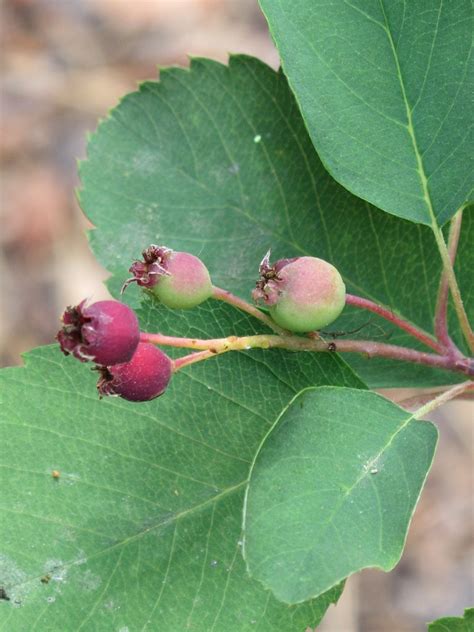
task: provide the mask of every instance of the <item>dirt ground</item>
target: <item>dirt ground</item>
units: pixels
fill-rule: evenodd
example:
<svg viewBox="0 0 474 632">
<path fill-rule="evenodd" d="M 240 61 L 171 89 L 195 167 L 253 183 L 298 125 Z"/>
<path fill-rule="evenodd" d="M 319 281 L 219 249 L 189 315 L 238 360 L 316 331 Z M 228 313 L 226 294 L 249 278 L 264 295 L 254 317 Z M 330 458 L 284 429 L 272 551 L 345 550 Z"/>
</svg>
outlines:
<svg viewBox="0 0 474 632">
<path fill-rule="evenodd" d="M 77 185 L 76 160 L 85 156 L 86 135 L 126 91 L 133 91 L 139 81 L 157 77 L 157 65 L 188 65 L 187 53 L 226 61 L 228 52 L 243 52 L 257 56 L 276 68 L 279 60 L 255 0 L 4 0 L 1 5 L 2 55 L 0 123 L 1 127 L 0 336 L 0 364 L 5 365 L 21 363 L 20 354 L 33 346 L 52 342 L 63 307 L 87 296 L 96 300 L 108 295 L 102 283 L 107 273 L 99 267 L 88 249 L 85 231 L 88 226 L 75 201 L 74 189 Z M 388 575 L 371 569 L 350 580 L 338 606 L 332 609 L 319 629 L 324 632 L 413 632 L 426 629 L 424 623 L 440 616 L 457 615 L 474 602 L 473 485 L 473 403 L 455 401 L 438 412 L 434 418 L 442 433 L 434 466 L 410 530 L 406 551 L 396 570 Z"/>
</svg>

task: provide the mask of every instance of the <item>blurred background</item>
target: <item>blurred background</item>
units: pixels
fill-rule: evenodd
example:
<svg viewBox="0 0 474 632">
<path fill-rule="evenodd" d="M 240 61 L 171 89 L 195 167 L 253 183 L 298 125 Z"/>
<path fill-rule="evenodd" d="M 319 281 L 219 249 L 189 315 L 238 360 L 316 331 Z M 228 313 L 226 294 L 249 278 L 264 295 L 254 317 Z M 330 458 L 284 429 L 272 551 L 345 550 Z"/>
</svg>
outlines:
<svg viewBox="0 0 474 632">
<path fill-rule="evenodd" d="M 84 157 L 87 133 L 95 128 L 98 117 L 104 117 L 122 95 L 135 89 L 139 81 L 157 77 L 157 65 L 188 65 L 187 54 L 206 56 L 226 62 L 228 52 L 243 52 L 257 56 L 276 69 L 279 59 L 255 0 L 0 0 L 1 38 L 0 123 L 1 127 L 0 236 L 0 360 L 2 366 L 21 363 L 21 353 L 32 347 L 53 342 L 62 308 L 87 296 L 95 300 L 109 296 L 102 282 L 108 274 L 98 266 L 88 249 L 86 233 L 88 223 L 79 210 L 74 191 L 77 185 L 76 160 Z M 474 485 L 473 456 L 472 403 L 454 402 L 441 409 L 434 418 L 442 430 L 437 457 L 411 528 L 405 553 L 395 572 L 366 571 L 349 580 L 338 606 L 331 609 L 319 629 L 323 632 L 413 632 L 426 629 L 425 622 L 444 615 L 458 615 L 474 601 L 473 571 L 474 559 L 472 493 Z M 410 395 L 397 393 L 397 399 Z"/>
</svg>

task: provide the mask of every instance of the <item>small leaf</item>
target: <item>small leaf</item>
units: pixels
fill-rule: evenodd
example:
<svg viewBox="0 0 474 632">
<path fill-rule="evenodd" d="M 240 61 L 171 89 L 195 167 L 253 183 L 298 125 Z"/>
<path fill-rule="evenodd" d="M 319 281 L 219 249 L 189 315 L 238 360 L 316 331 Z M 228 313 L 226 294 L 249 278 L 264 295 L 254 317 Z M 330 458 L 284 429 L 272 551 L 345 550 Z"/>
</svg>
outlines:
<svg viewBox="0 0 474 632">
<path fill-rule="evenodd" d="M 432 622 L 428 624 L 428 632 L 472 632 L 474 629 L 474 608 L 469 608 L 464 611 L 464 617 L 444 617 Z"/>
<path fill-rule="evenodd" d="M 260 0 L 282 60 L 283 67 L 300 106 L 314 144 L 328 170 L 342 184 L 354 193 L 390 213 L 421 224 L 444 224 L 472 194 L 474 168 L 471 126 L 471 102 L 473 87 L 472 46 L 473 11 L 470 0 L 447 2 L 442 0 L 395 2 L 384 0 L 353 0 L 330 2 L 323 0 Z"/>
<path fill-rule="evenodd" d="M 247 490 L 244 514 L 244 553 L 250 574 L 272 590 L 277 599 L 293 604 L 316 597 L 352 573 L 367 567 L 378 567 L 388 572 L 395 566 L 401 555 L 410 521 L 432 461 L 437 439 L 437 430 L 433 424 L 416 420 L 407 412 L 375 393 L 342 388 L 323 387 L 303 391 L 289 405 L 264 440 L 255 458 Z"/>
</svg>

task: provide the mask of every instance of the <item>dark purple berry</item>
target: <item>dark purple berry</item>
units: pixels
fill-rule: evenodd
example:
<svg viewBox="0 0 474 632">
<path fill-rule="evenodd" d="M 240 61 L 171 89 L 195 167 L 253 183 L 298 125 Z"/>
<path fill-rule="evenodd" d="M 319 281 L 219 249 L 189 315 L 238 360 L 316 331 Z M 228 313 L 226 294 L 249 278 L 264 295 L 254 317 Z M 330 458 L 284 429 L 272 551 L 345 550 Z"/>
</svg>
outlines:
<svg viewBox="0 0 474 632">
<path fill-rule="evenodd" d="M 162 246 L 152 245 L 142 252 L 143 260 L 134 262 L 129 270 L 133 276 L 125 282 L 122 291 L 131 283 L 135 282 L 140 286 L 148 289 L 165 305 L 171 308 L 186 309 L 197 306 L 212 295 L 213 288 L 209 273 L 203 262 L 197 257 L 189 253 L 174 251 Z"/>
<path fill-rule="evenodd" d="M 76 306 L 67 308 L 62 317 L 63 326 L 56 337 L 65 355 L 71 354 L 82 362 L 92 361 L 100 365 L 109 366 L 125 362 L 131 359 L 139 343 L 140 333 L 138 321 L 134 311 L 125 304 L 115 301 L 100 301 L 87 306 L 85 300 Z"/>
<path fill-rule="evenodd" d="M 132 358 L 129 362 L 108 367 L 100 367 L 101 376 L 97 385 L 100 396 L 115 395 L 130 401 L 148 401 L 160 396 L 166 389 L 171 378 L 173 365 L 171 359 L 161 350 L 149 343 L 140 342 Z"/>
</svg>

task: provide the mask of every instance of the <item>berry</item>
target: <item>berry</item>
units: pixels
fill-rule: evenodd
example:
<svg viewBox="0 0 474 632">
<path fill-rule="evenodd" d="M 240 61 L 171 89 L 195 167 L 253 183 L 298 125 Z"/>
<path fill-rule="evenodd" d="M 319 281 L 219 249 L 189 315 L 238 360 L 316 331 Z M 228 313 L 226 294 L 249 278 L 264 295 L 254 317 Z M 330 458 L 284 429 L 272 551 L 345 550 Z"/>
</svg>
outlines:
<svg viewBox="0 0 474 632">
<path fill-rule="evenodd" d="M 195 307 L 207 299 L 212 295 L 213 288 L 209 273 L 203 262 L 198 258 L 191 254 L 183 252 L 177 252 L 164 247 L 153 245 L 143 251 L 143 261 L 135 261 L 129 269 L 133 276 L 125 282 L 122 291 L 131 283 L 135 282 L 140 286 L 148 289 L 165 305 L 170 308 L 185 309 Z"/>
<path fill-rule="evenodd" d="M 100 365 L 108 366 L 126 362 L 132 358 L 139 342 L 140 332 L 137 318 L 133 310 L 125 304 L 115 301 L 102 301 L 86 306 L 84 300 L 76 306 L 67 308 L 62 317 L 63 327 L 58 333 L 56 337 L 64 354 L 71 354 L 82 362 L 93 361 Z"/>
<path fill-rule="evenodd" d="M 337 269 L 326 261 L 312 257 L 301 257 L 281 260 L 270 266 L 269 261 L 270 253 L 267 253 L 260 266 L 260 278 L 252 294 L 254 299 L 268 306 L 270 314 L 277 324 L 293 332 L 302 333 L 323 328 L 333 322 L 341 313 L 345 304 L 345 285 Z"/>
<path fill-rule="evenodd" d="M 172 374 L 172 361 L 164 352 L 149 343 L 139 343 L 134 355 L 129 362 L 99 369 L 101 373 L 97 386 L 100 396 L 116 395 L 130 401 L 146 401 L 151 400 L 161 395 L 167 387 Z"/>
</svg>

